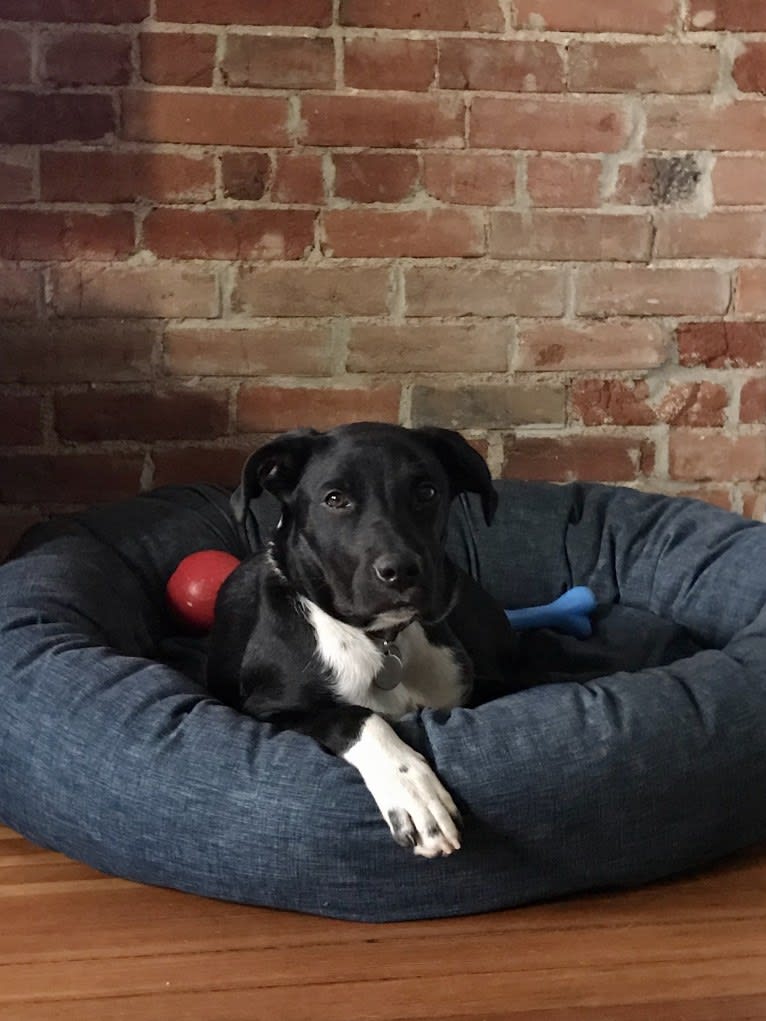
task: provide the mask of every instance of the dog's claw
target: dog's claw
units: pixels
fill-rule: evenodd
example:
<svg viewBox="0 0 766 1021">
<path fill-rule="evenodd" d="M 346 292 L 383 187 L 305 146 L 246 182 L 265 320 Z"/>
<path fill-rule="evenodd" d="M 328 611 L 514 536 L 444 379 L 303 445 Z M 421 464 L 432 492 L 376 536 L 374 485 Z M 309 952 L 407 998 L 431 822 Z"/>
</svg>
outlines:
<svg viewBox="0 0 766 1021">
<path fill-rule="evenodd" d="M 417 835 L 411 820 L 407 814 L 399 809 L 391 809 L 388 814 L 388 819 L 389 827 L 396 843 L 405 848 L 412 848 L 416 846 L 417 840 Z"/>
</svg>

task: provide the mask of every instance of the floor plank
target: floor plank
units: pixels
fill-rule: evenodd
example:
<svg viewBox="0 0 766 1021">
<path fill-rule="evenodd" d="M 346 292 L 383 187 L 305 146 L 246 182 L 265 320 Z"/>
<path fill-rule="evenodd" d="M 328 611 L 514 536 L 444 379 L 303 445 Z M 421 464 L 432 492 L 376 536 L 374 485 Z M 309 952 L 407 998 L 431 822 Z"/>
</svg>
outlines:
<svg viewBox="0 0 766 1021">
<path fill-rule="evenodd" d="M 32 844 L 0 826 L 0 1020 L 5 1021 L 168 1021 L 309 1021 L 494 1021 L 501 1018 L 523 1021 L 758 1021 L 766 1020 L 766 849 L 757 849 L 703 872 L 632 891 L 594 895 L 481 916 L 384 925 L 343 922 L 220 902 L 112 878 Z"/>
</svg>

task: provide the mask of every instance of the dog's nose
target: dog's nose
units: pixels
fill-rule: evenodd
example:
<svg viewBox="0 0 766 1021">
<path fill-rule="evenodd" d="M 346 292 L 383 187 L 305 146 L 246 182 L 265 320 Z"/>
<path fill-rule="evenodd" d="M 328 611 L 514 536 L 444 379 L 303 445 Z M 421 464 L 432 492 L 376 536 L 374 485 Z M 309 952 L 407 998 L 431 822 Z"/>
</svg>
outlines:
<svg viewBox="0 0 766 1021">
<path fill-rule="evenodd" d="M 404 590 L 415 586 L 421 579 L 422 570 L 419 558 L 411 554 L 400 555 L 390 554 L 382 554 L 373 563 L 373 569 L 379 580 L 388 587 L 400 590 Z"/>
</svg>

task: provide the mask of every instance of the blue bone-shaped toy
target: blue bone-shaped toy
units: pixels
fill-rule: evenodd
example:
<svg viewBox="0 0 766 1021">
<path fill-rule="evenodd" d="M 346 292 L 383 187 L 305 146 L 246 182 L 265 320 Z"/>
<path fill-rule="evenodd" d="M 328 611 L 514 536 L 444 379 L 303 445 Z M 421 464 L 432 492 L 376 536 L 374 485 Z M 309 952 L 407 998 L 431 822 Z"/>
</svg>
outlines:
<svg viewBox="0 0 766 1021">
<path fill-rule="evenodd" d="M 585 586 L 579 586 L 571 589 L 549 604 L 505 611 L 506 617 L 516 629 L 551 628 L 565 634 L 580 638 L 588 638 L 592 633 L 592 624 L 589 616 L 596 607 L 597 603 L 593 592 Z"/>
</svg>

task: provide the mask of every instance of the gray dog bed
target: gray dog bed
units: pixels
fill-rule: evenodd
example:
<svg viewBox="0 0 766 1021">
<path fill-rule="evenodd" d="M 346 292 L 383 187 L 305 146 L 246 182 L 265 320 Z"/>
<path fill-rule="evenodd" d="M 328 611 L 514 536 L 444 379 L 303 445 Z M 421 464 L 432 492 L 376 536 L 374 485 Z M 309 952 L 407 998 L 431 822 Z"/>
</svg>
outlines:
<svg viewBox="0 0 766 1021">
<path fill-rule="evenodd" d="M 466 710 L 427 711 L 405 719 L 396 729 L 430 760 L 464 812 L 464 848 L 447 859 L 423 861 L 395 845 L 358 773 L 299 734 L 277 731 L 213 701 L 203 691 L 204 641 L 179 638 L 164 606 L 164 584 L 182 557 L 199 549 L 223 549 L 242 557 L 273 524 L 273 506 L 253 504 L 245 533 L 235 525 L 226 491 L 206 486 L 166 489 L 34 529 L 17 557 L 0 569 L 0 819 L 33 840 L 117 875 L 216 897 L 346 918 L 380 921 L 472 913 L 607 886 L 638 884 L 697 866 L 766 837 L 766 527 L 698 503 L 594 485 L 497 484 L 501 507 L 489 530 L 472 500 L 456 501 L 450 524 L 450 554 L 508 608 L 548 602 L 573 585 L 590 585 L 599 601 L 594 638 L 582 642 L 540 631 L 524 639 L 526 655 L 555 681 Z"/>
</svg>

